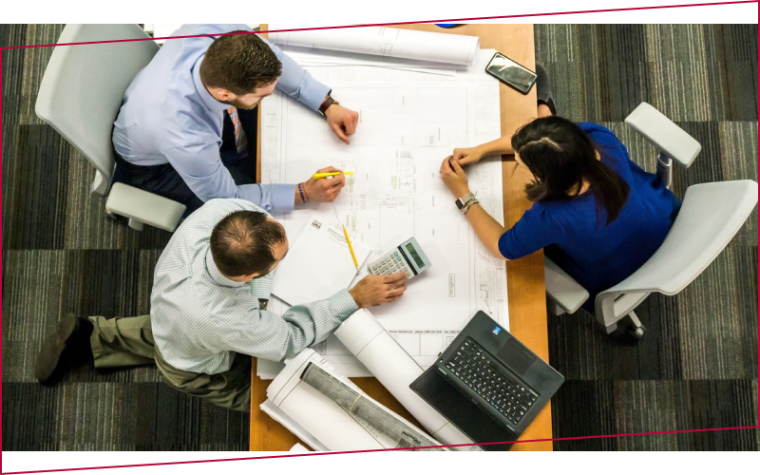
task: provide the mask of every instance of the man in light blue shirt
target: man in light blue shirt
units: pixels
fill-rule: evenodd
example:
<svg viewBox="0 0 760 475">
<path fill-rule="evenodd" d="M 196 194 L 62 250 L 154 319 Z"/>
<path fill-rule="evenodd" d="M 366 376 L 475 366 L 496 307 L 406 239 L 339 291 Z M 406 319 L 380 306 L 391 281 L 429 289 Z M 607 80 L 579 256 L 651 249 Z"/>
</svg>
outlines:
<svg viewBox="0 0 760 475">
<path fill-rule="evenodd" d="M 367 275 L 350 290 L 343 289 L 318 301 L 295 306 L 280 315 L 267 311 L 273 272 L 287 253 L 289 244 L 284 229 L 261 208 L 244 200 L 216 199 L 208 202 L 178 228 L 157 263 L 151 297 L 151 314 L 138 317 L 107 319 L 98 315 L 83 319 L 69 315 L 62 318 L 56 332 L 45 340 L 36 361 L 35 374 L 41 383 L 49 384 L 60 378 L 64 370 L 77 360 L 93 359 L 96 369 L 121 368 L 155 363 L 169 386 L 217 405 L 239 411 L 249 411 L 251 395 L 251 356 L 277 361 L 293 357 L 306 348 L 325 339 L 348 318 L 361 308 L 393 302 L 403 297 L 407 278 L 404 272 L 386 276 Z"/>
<path fill-rule="evenodd" d="M 213 35 L 168 40 L 150 63 L 138 73 L 125 93 L 123 104 L 114 125 L 113 140 L 117 165 L 116 179 L 187 205 L 189 213 L 213 198 L 239 198 L 255 203 L 270 212 L 292 210 L 296 204 L 307 201 L 328 202 L 336 198 L 345 182 L 343 175 L 331 180 L 308 180 L 298 185 L 255 185 L 255 158 L 256 112 L 252 110 L 262 98 L 272 94 L 276 88 L 315 112 L 323 114 L 330 129 L 347 144 L 357 125 L 358 114 L 339 105 L 330 95 L 330 88 L 319 82 L 278 48 L 262 39 L 245 25 L 185 25 L 171 36 Z M 318 171 L 340 171 L 330 167 Z"/>
</svg>

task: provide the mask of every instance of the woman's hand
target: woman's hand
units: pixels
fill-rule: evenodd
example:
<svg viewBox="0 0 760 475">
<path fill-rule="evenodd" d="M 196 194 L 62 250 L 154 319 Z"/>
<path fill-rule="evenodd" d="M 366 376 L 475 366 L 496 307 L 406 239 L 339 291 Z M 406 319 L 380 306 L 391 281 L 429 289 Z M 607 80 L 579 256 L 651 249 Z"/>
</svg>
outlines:
<svg viewBox="0 0 760 475">
<path fill-rule="evenodd" d="M 458 148 L 454 149 L 452 157 L 461 165 L 468 165 L 473 164 L 478 162 L 482 159 L 484 154 L 480 146 L 465 148 Z"/>
<path fill-rule="evenodd" d="M 470 193 L 468 185 L 468 179 L 466 174 L 457 160 L 456 161 L 452 155 L 443 160 L 440 171 L 441 177 L 446 186 L 457 199 Z"/>
</svg>

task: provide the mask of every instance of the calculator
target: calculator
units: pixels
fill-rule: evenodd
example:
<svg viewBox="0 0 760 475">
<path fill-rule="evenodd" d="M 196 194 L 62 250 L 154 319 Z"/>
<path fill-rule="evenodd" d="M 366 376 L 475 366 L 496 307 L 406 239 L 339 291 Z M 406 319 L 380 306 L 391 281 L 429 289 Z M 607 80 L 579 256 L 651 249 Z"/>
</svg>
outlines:
<svg viewBox="0 0 760 475">
<path fill-rule="evenodd" d="M 393 249 L 368 266 L 370 273 L 376 275 L 388 275 L 400 272 L 405 272 L 410 279 L 429 268 L 431 264 L 429 260 L 422 250 L 415 238 L 411 238 Z"/>
</svg>

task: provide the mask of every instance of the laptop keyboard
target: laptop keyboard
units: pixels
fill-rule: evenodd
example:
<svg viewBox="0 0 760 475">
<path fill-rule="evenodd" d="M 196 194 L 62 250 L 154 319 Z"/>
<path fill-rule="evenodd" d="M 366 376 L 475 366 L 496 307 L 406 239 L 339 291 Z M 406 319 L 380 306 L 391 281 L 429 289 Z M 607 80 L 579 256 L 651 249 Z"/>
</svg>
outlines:
<svg viewBox="0 0 760 475">
<path fill-rule="evenodd" d="M 504 375 L 501 371 L 497 371 L 497 367 L 501 365 L 487 352 L 471 338 L 467 338 L 446 363 L 446 368 L 479 395 L 497 411 L 514 424 L 518 424 L 537 401 L 539 397 L 535 392 L 514 378 Z"/>
</svg>

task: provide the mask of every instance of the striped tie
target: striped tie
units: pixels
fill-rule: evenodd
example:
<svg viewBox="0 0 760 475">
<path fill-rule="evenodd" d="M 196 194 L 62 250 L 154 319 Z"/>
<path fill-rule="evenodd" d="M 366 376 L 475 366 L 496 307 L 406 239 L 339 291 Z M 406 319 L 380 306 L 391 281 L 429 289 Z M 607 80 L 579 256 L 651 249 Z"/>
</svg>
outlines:
<svg viewBox="0 0 760 475">
<path fill-rule="evenodd" d="M 229 107 L 227 112 L 232 122 L 234 129 L 236 148 L 239 155 L 244 158 L 248 156 L 247 145 L 247 139 L 238 115 L 237 109 L 234 107 Z"/>
</svg>

